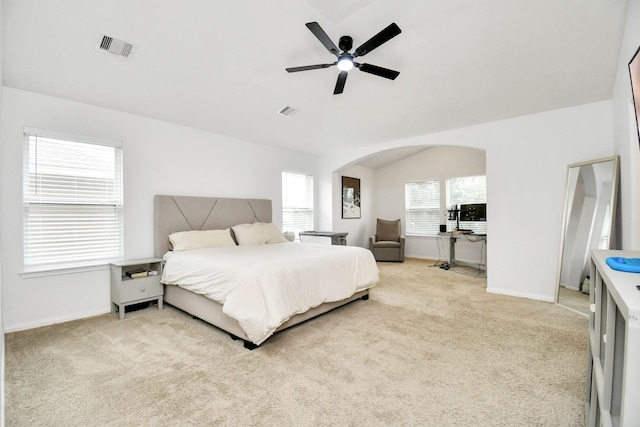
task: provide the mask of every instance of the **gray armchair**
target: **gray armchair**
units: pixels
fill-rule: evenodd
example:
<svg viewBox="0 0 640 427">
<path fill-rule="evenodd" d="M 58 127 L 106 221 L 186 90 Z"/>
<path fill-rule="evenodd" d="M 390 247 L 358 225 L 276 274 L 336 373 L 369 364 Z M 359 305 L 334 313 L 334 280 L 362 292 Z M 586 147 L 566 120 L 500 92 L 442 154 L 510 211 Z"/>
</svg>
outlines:
<svg viewBox="0 0 640 427">
<path fill-rule="evenodd" d="M 404 257 L 405 238 L 401 233 L 401 224 L 400 219 L 392 221 L 377 219 L 376 235 L 369 238 L 369 248 L 377 261 L 387 261 L 404 262 Z"/>
</svg>

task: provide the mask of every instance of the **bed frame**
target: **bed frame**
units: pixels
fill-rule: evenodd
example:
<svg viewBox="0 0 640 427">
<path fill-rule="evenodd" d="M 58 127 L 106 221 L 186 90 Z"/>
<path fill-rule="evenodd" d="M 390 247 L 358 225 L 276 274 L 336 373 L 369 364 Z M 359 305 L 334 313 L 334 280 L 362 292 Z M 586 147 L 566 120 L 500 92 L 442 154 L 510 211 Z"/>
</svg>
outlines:
<svg viewBox="0 0 640 427">
<path fill-rule="evenodd" d="M 177 231 L 225 229 L 237 224 L 257 222 L 272 222 L 272 200 L 262 199 L 212 198 L 206 197 L 156 195 L 154 199 L 154 256 L 161 258 L 169 249 L 169 235 Z M 242 339 L 246 349 L 254 349 L 259 346 L 249 340 L 237 321 L 222 312 L 222 305 L 204 296 L 185 290 L 177 285 L 165 286 L 164 302 L 180 309 L 229 333 L 234 340 Z M 291 318 L 275 331 L 278 332 L 358 299 L 368 299 L 369 289 L 358 292 L 344 300 L 323 304 Z"/>
</svg>

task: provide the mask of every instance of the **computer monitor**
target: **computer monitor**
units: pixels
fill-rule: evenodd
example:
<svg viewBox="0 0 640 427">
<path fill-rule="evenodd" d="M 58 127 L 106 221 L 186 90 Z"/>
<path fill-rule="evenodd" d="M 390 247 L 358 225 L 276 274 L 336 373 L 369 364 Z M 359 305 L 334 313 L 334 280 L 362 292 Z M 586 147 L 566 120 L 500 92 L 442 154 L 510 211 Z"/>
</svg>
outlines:
<svg viewBox="0 0 640 427">
<path fill-rule="evenodd" d="M 459 211 L 459 221 L 486 221 L 486 203 L 480 203 L 478 204 L 461 204 Z"/>
</svg>

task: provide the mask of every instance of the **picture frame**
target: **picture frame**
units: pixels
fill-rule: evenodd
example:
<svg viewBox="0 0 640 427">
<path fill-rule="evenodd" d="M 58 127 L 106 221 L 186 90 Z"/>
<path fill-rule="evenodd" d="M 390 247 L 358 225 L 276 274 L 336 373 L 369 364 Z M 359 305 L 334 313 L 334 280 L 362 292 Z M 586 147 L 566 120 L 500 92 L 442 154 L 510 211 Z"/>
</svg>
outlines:
<svg viewBox="0 0 640 427">
<path fill-rule="evenodd" d="M 342 176 L 342 218 L 347 219 L 354 219 L 361 218 L 361 194 L 360 179 L 350 177 Z"/>
<path fill-rule="evenodd" d="M 640 46 L 635 52 L 628 65 L 628 68 L 631 85 L 632 93 L 632 97 L 635 115 L 636 123 L 636 129 L 639 142 L 640 144 L 640 123 L 639 119 L 640 107 Z"/>
</svg>

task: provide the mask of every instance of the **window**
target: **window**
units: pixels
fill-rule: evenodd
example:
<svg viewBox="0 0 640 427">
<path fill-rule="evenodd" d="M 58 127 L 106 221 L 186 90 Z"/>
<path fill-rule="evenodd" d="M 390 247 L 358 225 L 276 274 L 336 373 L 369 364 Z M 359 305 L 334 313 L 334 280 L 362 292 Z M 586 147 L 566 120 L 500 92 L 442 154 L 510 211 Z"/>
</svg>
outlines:
<svg viewBox="0 0 640 427">
<path fill-rule="evenodd" d="M 34 129 L 25 129 L 23 194 L 24 210 L 24 266 L 63 263 L 71 263 L 122 257 L 123 251 L 122 210 L 123 206 L 122 185 L 122 145 L 117 142 L 91 141 Z"/>
<path fill-rule="evenodd" d="M 428 180 L 430 181 L 410 182 L 405 184 L 406 234 L 430 235 L 436 235 L 439 230 L 440 218 L 440 180 Z"/>
<path fill-rule="evenodd" d="M 480 175 L 478 176 L 456 177 L 447 179 L 446 185 L 447 189 L 447 195 L 446 206 L 450 207 L 454 205 L 481 203 L 486 203 L 486 175 Z M 469 229 L 476 233 L 486 233 L 486 221 L 460 221 L 459 225 L 460 229 Z M 455 229 L 457 225 L 455 220 L 449 220 L 447 225 L 449 230 Z"/>
<path fill-rule="evenodd" d="M 304 174 L 282 171 L 282 178 L 283 204 L 283 231 L 289 231 L 298 233 L 304 231 L 313 230 L 314 226 L 313 209 L 313 202 L 314 198 L 313 191 L 313 176 Z"/>
<path fill-rule="evenodd" d="M 480 203 L 486 203 L 486 176 L 455 177 L 446 179 L 439 179 L 405 183 L 406 234 L 437 236 L 441 222 L 441 212 L 445 213 L 454 205 Z M 463 221 L 459 223 L 461 229 L 470 229 L 477 233 L 486 233 L 486 221 Z M 458 225 L 455 219 L 450 221 L 447 214 L 447 230 L 454 230 Z M 441 196 L 441 184 L 446 184 L 446 201 Z"/>
</svg>

